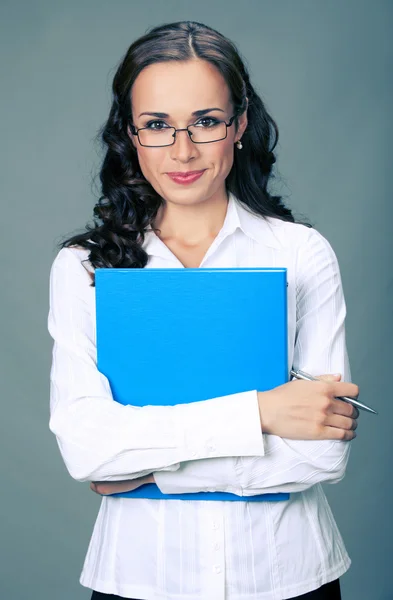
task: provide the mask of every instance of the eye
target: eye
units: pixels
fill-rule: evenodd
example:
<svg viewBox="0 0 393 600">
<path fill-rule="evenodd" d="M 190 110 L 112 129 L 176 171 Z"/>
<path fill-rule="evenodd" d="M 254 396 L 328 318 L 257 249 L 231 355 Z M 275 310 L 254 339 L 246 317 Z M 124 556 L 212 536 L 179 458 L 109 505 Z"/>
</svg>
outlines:
<svg viewBox="0 0 393 600">
<path fill-rule="evenodd" d="M 164 121 L 158 120 L 154 120 L 156 121 L 150 121 L 144 126 L 147 128 L 152 130 L 159 131 L 163 129 L 168 128 L 168 126 Z"/>
<path fill-rule="evenodd" d="M 220 123 L 220 121 L 212 117 L 204 117 L 194 124 L 197 126 L 202 126 L 202 128 L 207 128 L 212 127 Z"/>
</svg>

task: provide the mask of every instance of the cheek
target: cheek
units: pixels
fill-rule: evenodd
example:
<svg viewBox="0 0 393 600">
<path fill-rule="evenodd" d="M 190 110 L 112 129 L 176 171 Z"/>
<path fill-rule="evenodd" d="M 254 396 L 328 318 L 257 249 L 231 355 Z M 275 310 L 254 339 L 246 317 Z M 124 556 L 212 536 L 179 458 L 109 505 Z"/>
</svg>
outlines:
<svg viewBox="0 0 393 600">
<path fill-rule="evenodd" d="M 158 172 L 160 171 L 160 166 L 163 160 L 163 154 L 162 150 L 150 148 L 148 149 L 141 147 L 138 151 L 138 161 L 142 172 L 146 179 L 150 180 L 150 176 L 154 176 Z"/>
<path fill-rule="evenodd" d="M 216 148 L 211 148 L 211 156 L 212 162 L 214 162 L 217 168 L 226 172 L 229 172 L 232 166 L 233 162 L 234 150 L 233 144 L 230 140 L 226 140 L 221 144 L 217 144 Z M 214 146 L 214 144 L 211 145 Z"/>
</svg>

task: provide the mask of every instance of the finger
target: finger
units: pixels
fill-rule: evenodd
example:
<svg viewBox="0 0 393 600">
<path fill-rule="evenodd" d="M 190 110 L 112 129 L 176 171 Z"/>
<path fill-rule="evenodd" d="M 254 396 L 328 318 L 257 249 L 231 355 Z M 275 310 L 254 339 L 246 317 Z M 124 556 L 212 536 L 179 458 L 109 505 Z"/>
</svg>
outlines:
<svg viewBox="0 0 393 600">
<path fill-rule="evenodd" d="M 121 493 L 125 492 L 132 491 L 143 484 L 139 482 L 137 478 L 133 480 L 127 480 L 111 482 L 97 482 L 95 485 L 96 489 L 94 491 L 101 495 L 109 495 L 117 493 Z"/>
<path fill-rule="evenodd" d="M 358 425 L 356 419 L 352 419 L 348 417 L 340 415 L 335 414 L 333 415 L 327 415 L 326 419 L 324 424 L 328 426 L 340 429 L 349 430 L 353 431 L 357 429 Z"/>
<path fill-rule="evenodd" d="M 343 429 L 335 428 L 337 427 L 325 426 L 323 433 L 323 439 L 327 439 L 345 441 L 350 441 L 355 438 L 357 434 L 354 430 Z"/>
<path fill-rule="evenodd" d="M 118 491 L 122 491 L 109 486 L 106 484 L 96 484 L 94 491 L 98 494 L 101 495 L 109 495 Z"/>
<path fill-rule="evenodd" d="M 325 374 L 317 376 L 317 379 L 325 381 L 331 381 L 331 382 L 335 381 L 339 381 L 341 378 L 341 374 L 339 373 L 337 374 Z"/>
<path fill-rule="evenodd" d="M 356 419 L 359 417 L 359 410 L 353 405 L 348 402 L 336 399 L 332 399 L 328 412 L 349 417 Z"/>
<path fill-rule="evenodd" d="M 90 482 L 90 489 L 96 493 L 100 495 L 104 495 L 109 494 L 114 492 L 114 487 L 107 483 L 94 482 Z"/>
<path fill-rule="evenodd" d="M 357 399 L 359 395 L 359 386 L 355 384 L 348 382 L 332 382 L 332 392 L 334 396 L 345 396 Z"/>
</svg>

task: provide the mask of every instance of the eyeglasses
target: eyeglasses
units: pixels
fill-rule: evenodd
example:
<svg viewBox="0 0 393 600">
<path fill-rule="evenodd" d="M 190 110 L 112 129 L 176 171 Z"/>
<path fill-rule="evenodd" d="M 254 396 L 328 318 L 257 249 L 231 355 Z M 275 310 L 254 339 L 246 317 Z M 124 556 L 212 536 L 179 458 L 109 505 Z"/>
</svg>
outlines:
<svg viewBox="0 0 393 600">
<path fill-rule="evenodd" d="M 182 129 L 178 129 L 168 126 L 164 121 L 158 120 L 152 121 L 145 127 L 137 129 L 130 123 L 130 128 L 133 135 L 137 135 L 140 145 L 147 147 L 163 147 L 172 145 L 175 143 L 177 131 L 187 131 L 192 142 L 198 144 L 210 143 L 220 141 L 227 138 L 227 130 L 232 124 L 237 114 L 234 114 L 227 123 L 212 117 L 203 117 L 196 122 Z"/>
</svg>

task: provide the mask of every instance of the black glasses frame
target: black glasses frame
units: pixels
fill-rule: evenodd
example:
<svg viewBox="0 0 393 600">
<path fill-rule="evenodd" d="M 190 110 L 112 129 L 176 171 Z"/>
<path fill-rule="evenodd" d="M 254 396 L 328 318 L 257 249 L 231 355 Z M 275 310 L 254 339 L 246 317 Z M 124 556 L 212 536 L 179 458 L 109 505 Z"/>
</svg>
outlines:
<svg viewBox="0 0 393 600">
<path fill-rule="evenodd" d="M 193 132 L 188 129 L 198 123 L 196 122 L 190 125 L 185 128 L 177 129 L 173 127 L 168 127 L 167 130 L 172 129 L 173 131 L 172 138 L 173 136 L 173 143 L 169 144 L 154 146 L 142 144 L 139 137 L 139 131 L 147 129 L 151 129 L 149 127 L 139 128 L 137 129 L 130 121 L 129 123 L 130 129 L 133 135 L 137 135 L 139 144 L 144 147 L 168 147 L 174 144 L 176 140 L 176 136 L 177 132 L 182 131 L 187 131 L 190 139 L 195 144 L 201 144 L 214 143 L 223 140 L 227 138 L 227 130 L 232 124 L 237 115 L 236 113 L 229 119 L 228 123 L 224 121 L 217 121 L 220 123 L 224 123 L 226 126 L 226 132 L 225 136 L 216 140 L 209 141 L 205 142 L 197 142 L 192 139 Z"/>
</svg>

